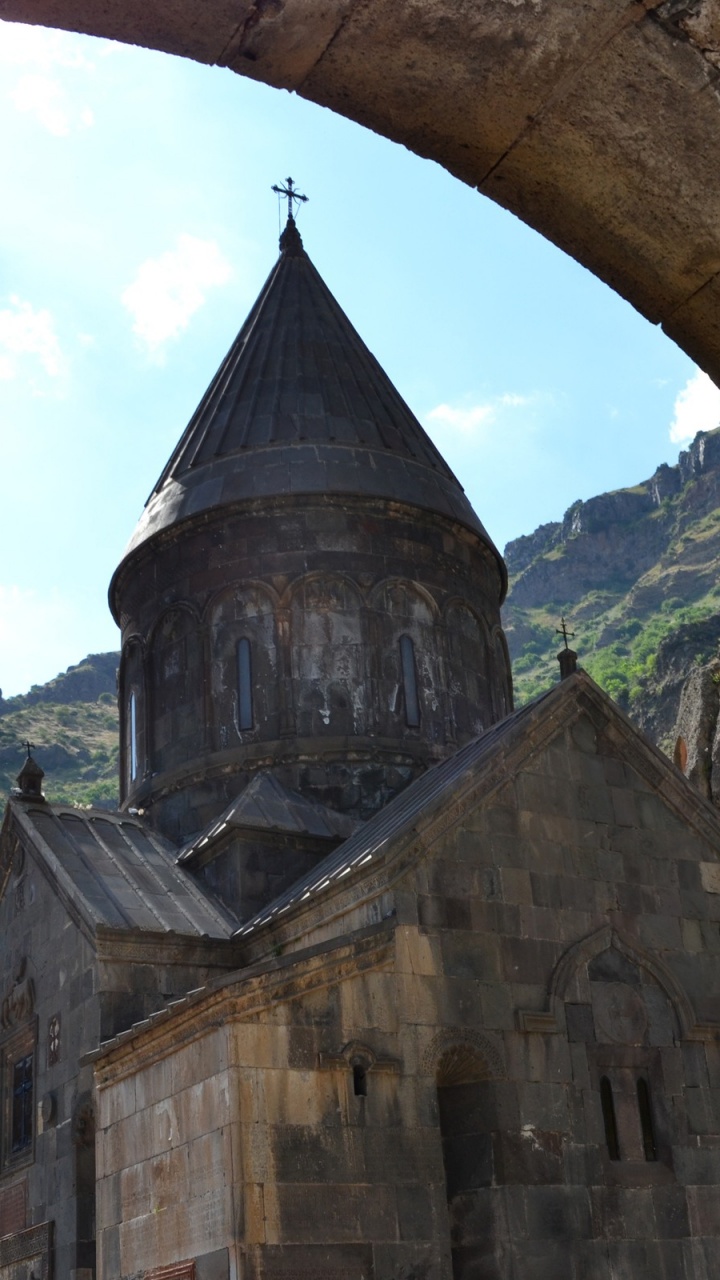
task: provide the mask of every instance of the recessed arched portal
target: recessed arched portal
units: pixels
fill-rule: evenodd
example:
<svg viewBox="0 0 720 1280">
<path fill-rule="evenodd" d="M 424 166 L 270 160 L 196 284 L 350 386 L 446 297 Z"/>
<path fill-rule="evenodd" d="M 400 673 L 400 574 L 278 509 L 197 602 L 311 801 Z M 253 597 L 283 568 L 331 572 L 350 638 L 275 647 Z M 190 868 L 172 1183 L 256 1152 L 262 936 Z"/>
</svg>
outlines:
<svg viewBox="0 0 720 1280">
<path fill-rule="evenodd" d="M 271 5 L 244 0 L 209 0 L 199 8 L 192 0 L 160 0 L 140 5 L 115 0 L 1 0 L 1 17 L 113 38 L 223 66 L 329 107 L 428 157 L 519 216 L 593 271 L 666 332 L 715 379 L 720 382 L 720 171 L 714 159 L 720 130 L 720 97 L 717 92 L 720 29 L 713 0 L 677 6 L 646 1 L 590 0 L 579 9 L 574 0 L 542 5 L 526 0 L 474 0 L 442 7 L 437 0 L 339 0 L 279 0 Z"/>
</svg>

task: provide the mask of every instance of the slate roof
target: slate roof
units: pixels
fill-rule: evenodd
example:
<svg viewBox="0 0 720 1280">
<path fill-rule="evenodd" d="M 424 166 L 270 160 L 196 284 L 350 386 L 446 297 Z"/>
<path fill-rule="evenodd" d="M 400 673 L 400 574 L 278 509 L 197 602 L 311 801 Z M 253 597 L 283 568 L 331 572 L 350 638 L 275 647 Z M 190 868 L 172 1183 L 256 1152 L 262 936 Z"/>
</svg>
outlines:
<svg viewBox="0 0 720 1280">
<path fill-rule="evenodd" d="M 292 906 L 319 894 L 339 881 L 356 868 L 369 865 L 387 844 L 412 827 L 420 815 L 431 810 L 444 794 L 454 791 L 465 777 L 470 777 L 482 762 L 495 753 L 503 739 L 529 719 L 547 699 L 557 696 L 559 686 L 554 686 L 547 693 L 513 713 L 459 750 L 447 760 L 435 766 L 419 777 L 339 847 L 264 909 L 236 930 L 236 937 L 245 938 L 261 926 L 286 913 Z"/>
<path fill-rule="evenodd" d="M 503 563 L 454 475 L 337 303 L 310 260 L 293 222 L 281 237 L 281 255 L 155 487 L 125 554 L 129 553 L 155 533 L 199 512 L 262 496 L 319 493 L 366 495 L 398 500 L 443 513 L 477 531 Z"/>
<path fill-rule="evenodd" d="M 176 860 L 181 865 L 193 861 L 194 857 L 233 830 L 261 830 L 337 841 L 350 835 L 358 825 L 355 821 L 320 804 L 312 803 L 297 793 L 285 788 L 271 773 L 259 772 L 217 820 L 181 850 Z"/>
<path fill-rule="evenodd" d="M 231 935 L 235 922 L 202 893 L 193 880 L 175 865 L 176 849 L 137 818 L 120 814 L 11 800 L 13 817 L 58 884 L 94 926 L 104 925 L 116 928 L 226 938 Z"/>
</svg>

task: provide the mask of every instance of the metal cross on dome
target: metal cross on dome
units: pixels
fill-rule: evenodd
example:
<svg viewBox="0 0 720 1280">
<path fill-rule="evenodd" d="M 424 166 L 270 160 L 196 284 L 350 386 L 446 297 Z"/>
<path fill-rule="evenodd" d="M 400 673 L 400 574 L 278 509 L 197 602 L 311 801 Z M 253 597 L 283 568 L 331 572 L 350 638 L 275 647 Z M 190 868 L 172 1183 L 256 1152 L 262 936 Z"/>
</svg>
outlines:
<svg viewBox="0 0 720 1280">
<path fill-rule="evenodd" d="M 298 192 L 292 178 L 288 177 L 283 184 L 278 185 L 274 184 L 271 189 L 277 194 L 280 199 L 287 199 L 288 205 L 288 220 L 294 219 L 294 202 L 301 203 L 307 202 L 309 198 L 305 195 Z"/>
</svg>

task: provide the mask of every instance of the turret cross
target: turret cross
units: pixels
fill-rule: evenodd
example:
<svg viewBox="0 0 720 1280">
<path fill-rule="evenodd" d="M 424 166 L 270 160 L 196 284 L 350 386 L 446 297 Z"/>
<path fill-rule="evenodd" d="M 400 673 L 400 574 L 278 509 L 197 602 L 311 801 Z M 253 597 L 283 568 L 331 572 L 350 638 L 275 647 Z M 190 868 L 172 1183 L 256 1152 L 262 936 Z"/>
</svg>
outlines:
<svg viewBox="0 0 720 1280">
<path fill-rule="evenodd" d="M 288 220 L 294 219 L 294 202 L 301 203 L 307 202 L 308 197 L 300 193 L 296 189 L 295 184 L 292 178 L 288 177 L 283 184 L 278 185 L 274 184 L 271 189 L 281 198 L 287 199 L 288 203 Z"/>
<path fill-rule="evenodd" d="M 562 635 L 564 640 L 565 649 L 569 649 L 568 640 L 575 637 L 575 633 L 568 631 L 564 617 L 561 617 L 561 627 L 556 629 L 556 633 Z"/>
</svg>

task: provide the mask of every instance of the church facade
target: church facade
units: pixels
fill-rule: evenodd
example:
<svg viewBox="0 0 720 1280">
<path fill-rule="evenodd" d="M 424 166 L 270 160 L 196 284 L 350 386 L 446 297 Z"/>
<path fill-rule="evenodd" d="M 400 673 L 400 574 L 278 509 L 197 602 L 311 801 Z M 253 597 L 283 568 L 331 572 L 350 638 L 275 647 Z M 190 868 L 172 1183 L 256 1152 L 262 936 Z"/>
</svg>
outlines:
<svg viewBox="0 0 720 1280">
<path fill-rule="evenodd" d="M 109 591 L 120 628 L 121 808 L 115 815 L 48 805 L 36 762 L 25 762 L 0 835 L 0 922 L 4 989 L 0 1033 L 0 1279 L 122 1280 L 613 1280 L 661 1276 L 699 1280 L 720 1276 L 720 815 L 571 660 L 556 688 L 516 712 L 500 611 L 506 580 L 504 564 L 458 483 L 312 266 L 290 215 L 277 264 L 155 488 Z"/>
</svg>

